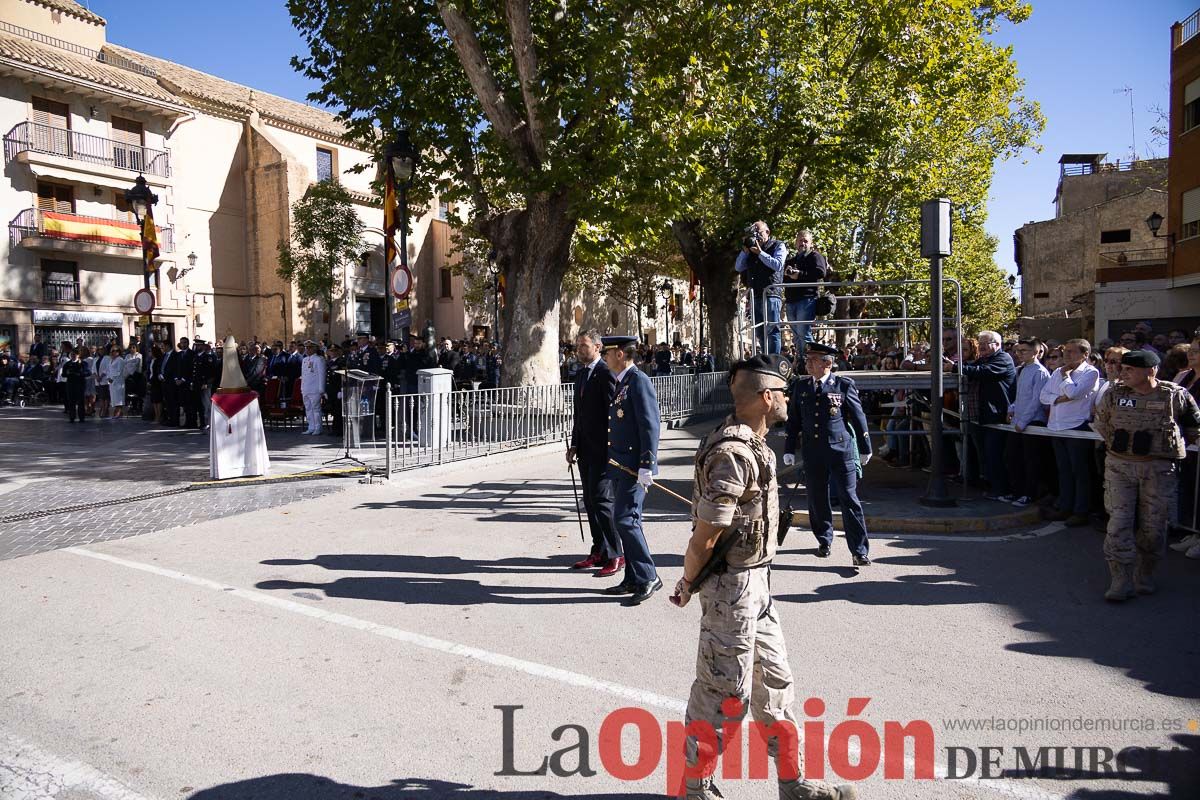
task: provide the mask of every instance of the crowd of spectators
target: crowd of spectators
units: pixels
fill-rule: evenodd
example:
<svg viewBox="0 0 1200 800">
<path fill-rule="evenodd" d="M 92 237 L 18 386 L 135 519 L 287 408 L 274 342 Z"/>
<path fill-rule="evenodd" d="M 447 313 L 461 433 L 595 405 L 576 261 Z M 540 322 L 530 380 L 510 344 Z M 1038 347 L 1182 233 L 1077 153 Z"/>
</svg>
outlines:
<svg viewBox="0 0 1200 800">
<path fill-rule="evenodd" d="M 1099 399 L 1120 377 L 1121 356 L 1133 349 L 1153 350 L 1163 359 L 1159 378 L 1180 384 L 1200 401 L 1200 340 L 1181 328 L 1158 334 L 1144 321 L 1113 340 L 1103 340 L 1094 347 L 1086 339 L 1042 340 L 1033 337 L 1005 339 L 990 330 L 971 337 L 949 329 L 943 334 L 944 369 L 964 376 L 962 398 L 954 389 L 943 394 L 947 435 L 943 460 L 949 479 L 983 489 L 987 498 L 1021 507 L 1040 504 L 1046 517 L 1075 527 L 1103 519 L 1103 448 L 1091 433 L 1091 423 Z M 894 465 L 928 470 L 932 462 L 927 427 L 930 406 L 928 391 L 862 391 L 865 410 L 887 436 L 880 457 Z M 839 370 L 928 370 L 928 343 L 915 343 L 908 349 L 866 337 L 843 346 L 836 362 Z M 1193 528 L 1192 487 L 1195 480 L 1195 457 L 1190 457 L 1184 467 L 1177 517 Z M 1041 427 L 1061 435 L 1033 435 L 1028 429 Z"/>
<path fill-rule="evenodd" d="M 666 342 L 653 345 L 643 343 L 638 345 L 636 365 L 641 372 L 653 377 L 680 374 L 692 374 L 716 371 L 716 361 L 707 346 L 702 346 L 697 350 L 689 343 L 677 343 L 669 346 Z M 576 372 L 580 367 L 575 352 L 574 344 L 562 342 L 559 352 L 560 379 L 565 383 L 573 381 Z"/>
</svg>

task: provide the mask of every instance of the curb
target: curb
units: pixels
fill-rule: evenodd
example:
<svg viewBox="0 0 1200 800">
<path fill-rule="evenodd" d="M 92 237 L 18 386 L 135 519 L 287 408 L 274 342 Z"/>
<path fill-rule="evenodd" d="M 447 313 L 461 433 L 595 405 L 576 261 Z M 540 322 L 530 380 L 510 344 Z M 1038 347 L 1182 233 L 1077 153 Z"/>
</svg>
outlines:
<svg viewBox="0 0 1200 800">
<path fill-rule="evenodd" d="M 1028 526 L 1041 521 L 1040 509 L 1035 505 L 1017 512 L 989 517 L 932 517 L 904 518 L 867 515 L 866 519 L 868 531 L 896 533 L 979 533 Z M 793 511 L 793 525 L 809 530 L 809 513 L 805 511 Z M 833 528 L 838 531 L 844 531 L 841 511 L 833 511 Z"/>
<path fill-rule="evenodd" d="M 257 476 L 219 480 L 198 481 L 189 483 L 185 488 L 190 491 L 213 488 L 234 487 L 240 487 L 301 481 L 326 478 L 341 478 L 367 474 L 370 470 L 365 467 L 352 467 L 346 468 L 317 470 L 273 476 Z"/>
</svg>

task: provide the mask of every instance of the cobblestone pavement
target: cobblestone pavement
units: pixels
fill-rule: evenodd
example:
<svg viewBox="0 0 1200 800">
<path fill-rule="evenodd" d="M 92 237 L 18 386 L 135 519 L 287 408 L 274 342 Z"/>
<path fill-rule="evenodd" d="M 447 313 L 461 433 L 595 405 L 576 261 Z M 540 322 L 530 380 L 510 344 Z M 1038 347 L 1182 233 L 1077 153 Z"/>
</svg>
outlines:
<svg viewBox="0 0 1200 800">
<path fill-rule="evenodd" d="M 191 483 L 208 479 L 208 434 L 200 431 L 164 428 L 137 420 L 91 420 L 83 424 L 67 424 L 60 408 L 49 407 L 34 409 L 0 408 L 0 560 L 100 541 L 119 539 L 323 496 L 345 487 L 347 479 L 313 480 L 260 485 L 197 489 L 144 500 L 135 498 L 186 488 Z M 337 455 L 338 441 L 332 437 L 301 437 L 295 429 L 267 430 L 273 476 L 313 469 Z M 5 522 L 16 515 L 101 503 L 108 505 Z"/>
</svg>

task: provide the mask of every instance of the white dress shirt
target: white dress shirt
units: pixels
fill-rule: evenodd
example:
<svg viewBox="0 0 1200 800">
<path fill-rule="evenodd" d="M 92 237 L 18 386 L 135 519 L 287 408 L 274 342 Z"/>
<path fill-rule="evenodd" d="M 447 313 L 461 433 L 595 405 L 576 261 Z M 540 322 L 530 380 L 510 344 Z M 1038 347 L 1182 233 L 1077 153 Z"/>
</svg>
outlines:
<svg viewBox="0 0 1200 800">
<path fill-rule="evenodd" d="M 1040 397 L 1042 403 L 1049 406 L 1049 414 L 1046 428 L 1050 430 L 1067 430 L 1078 428 L 1092 418 L 1092 400 L 1100 379 L 1099 370 L 1084 361 L 1064 379 L 1062 367 L 1056 369 L 1044 385 Z M 1057 398 L 1064 395 L 1070 399 L 1056 404 Z"/>
</svg>

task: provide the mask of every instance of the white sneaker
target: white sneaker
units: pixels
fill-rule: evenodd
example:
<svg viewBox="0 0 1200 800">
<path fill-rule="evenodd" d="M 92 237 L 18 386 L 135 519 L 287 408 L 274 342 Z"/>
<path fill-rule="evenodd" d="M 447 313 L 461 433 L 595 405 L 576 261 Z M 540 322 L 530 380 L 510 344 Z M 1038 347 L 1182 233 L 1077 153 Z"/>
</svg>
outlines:
<svg viewBox="0 0 1200 800">
<path fill-rule="evenodd" d="M 1190 559 L 1200 560 L 1200 541 L 1194 544 L 1186 551 L 1185 556 Z"/>
<path fill-rule="evenodd" d="M 1169 545 L 1170 548 L 1178 552 L 1186 552 L 1194 545 L 1200 542 L 1200 534 L 1189 534 L 1178 542 Z"/>
<path fill-rule="evenodd" d="M 1032 499 L 1028 496 L 1021 496 L 1011 501 L 1012 505 L 1019 508 L 1025 508 L 1032 504 Z"/>
</svg>

